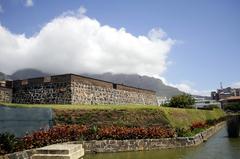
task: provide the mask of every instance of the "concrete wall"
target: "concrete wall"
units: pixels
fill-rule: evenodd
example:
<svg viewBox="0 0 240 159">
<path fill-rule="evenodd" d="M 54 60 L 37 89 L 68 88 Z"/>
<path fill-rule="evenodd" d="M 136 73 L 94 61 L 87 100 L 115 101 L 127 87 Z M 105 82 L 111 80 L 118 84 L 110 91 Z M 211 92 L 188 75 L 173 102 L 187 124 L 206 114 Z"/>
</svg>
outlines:
<svg viewBox="0 0 240 159">
<path fill-rule="evenodd" d="M 12 89 L 11 88 L 1 87 L 0 85 L 0 102 L 2 102 L 11 103 L 12 101 Z"/>
<path fill-rule="evenodd" d="M 52 118 L 52 110 L 47 108 L 30 108 L 32 109 L 26 108 L 20 108 L 8 107 L 0 106 L 0 133 L 8 132 L 15 135 L 19 137 L 25 135 L 27 131 L 28 132 L 36 131 L 40 129 L 41 128 L 48 128 L 51 126 Z"/>
</svg>

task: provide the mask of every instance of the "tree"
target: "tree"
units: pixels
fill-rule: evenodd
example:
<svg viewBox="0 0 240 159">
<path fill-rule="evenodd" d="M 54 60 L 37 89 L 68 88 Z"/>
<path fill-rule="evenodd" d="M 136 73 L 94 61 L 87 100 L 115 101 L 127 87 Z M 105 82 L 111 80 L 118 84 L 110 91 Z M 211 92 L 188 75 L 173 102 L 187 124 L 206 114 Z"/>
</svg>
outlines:
<svg viewBox="0 0 240 159">
<path fill-rule="evenodd" d="M 236 111 L 240 111 L 240 103 L 239 102 L 235 103 L 227 104 L 228 105 L 224 106 L 224 110 Z"/>
<path fill-rule="evenodd" d="M 169 106 L 170 107 L 185 108 L 192 108 L 195 103 L 195 99 L 189 94 L 180 94 L 182 95 L 173 96 L 170 101 Z"/>
</svg>

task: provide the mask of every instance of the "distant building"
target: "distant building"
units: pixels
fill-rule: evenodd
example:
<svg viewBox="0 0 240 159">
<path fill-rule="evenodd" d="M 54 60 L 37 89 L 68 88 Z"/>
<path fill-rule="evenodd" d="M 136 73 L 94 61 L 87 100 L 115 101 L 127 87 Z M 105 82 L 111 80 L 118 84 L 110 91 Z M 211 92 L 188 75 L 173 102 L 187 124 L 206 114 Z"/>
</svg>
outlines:
<svg viewBox="0 0 240 159">
<path fill-rule="evenodd" d="M 214 100 L 218 101 L 222 99 L 225 99 L 229 97 L 236 96 L 240 96 L 240 88 L 234 88 L 229 87 L 225 88 L 219 89 L 216 91 L 211 92 L 211 99 Z"/>
<path fill-rule="evenodd" d="M 170 98 L 168 98 L 164 96 L 157 96 L 157 100 L 158 106 L 160 106 L 164 104 L 166 104 L 170 102 Z"/>
<path fill-rule="evenodd" d="M 221 103 L 216 101 L 216 100 L 207 99 L 203 97 L 202 98 L 196 97 L 195 98 L 195 102 L 194 106 L 197 108 L 202 108 L 212 106 L 218 106 L 220 108 L 221 107 Z"/>
<path fill-rule="evenodd" d="M 211 96 L 212 100 L 218 101 L 221 103 L 221 107 L 223 110 L 225 106 L 229 104 L 238 103 L 240 103 L 240 88 L 236 88 L 226 87 L 228 88 L 223 88 L 219 89 L 216 91 L 211 92 Z"/>
<path fill-rule="evenodd" d="M 235 104 L 239 104 L 240 102 L 240 96 L 230 96 L 232 97 L 228 97 L 224 99 L 223 99 L 218 100 L 222 103 L 221 104 L 222 109 L 224 109 L 226 105 Z"/>
</svg>

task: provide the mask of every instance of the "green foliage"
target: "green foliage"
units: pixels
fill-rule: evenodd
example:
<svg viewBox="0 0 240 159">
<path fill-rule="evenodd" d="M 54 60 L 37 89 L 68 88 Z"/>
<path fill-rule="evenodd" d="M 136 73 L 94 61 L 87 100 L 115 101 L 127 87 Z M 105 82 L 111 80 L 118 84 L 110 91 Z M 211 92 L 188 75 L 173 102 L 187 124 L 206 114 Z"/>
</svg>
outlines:
<svg viewBox="0 0 240 159">
<path fill-rule="evenodd" d="M 178 137 L 190 137 L 194 135 L 191 131 L 190 129 L 184 128 L 179 128 L 179 127 L 175 129 L 176 133 Z"/>
<path fill-rule="evenodd" d="M 99 127 L 103 125 L 106 126 L 110 126 L 114 125 L 115 126 L 138 127 L 142 126 L 144 127 L 153 125 L 164 126 L 169 124 L 168 120 L 164 117 L 163 112 L 160 108 L 159 106 L 158 109 L 139 109 L 107 110 L 109 109 L 104 110 L 100 109 L 84 110 L 54 110 L 54 121 L 58 124 L 82 124 L 90 126 L 94 126 L 94 125 Z M 73 121 L 69 121 L 70 118 Z"/>
<path fill-rule="evenodd" d="M 90 133 L 95 134 L 98 132 L 99 128 L 95 125 L 93 125 L 90 129 Z"/>
<path fill-rule="evenodd" d="M 169 105 L 169 107 L 184 108 L 192 108 L 193 104 L 194 106 L 195 100 L 191 95 L 187 94 L 180 94 L 182 95 L 178 95 L 171 98 Z"/>
<path fill-rule="evenodd" d="M 218 119 L 225 116 L 225 112 L 220 109 L 206 110 L 190 109 L 176 108 L 163 108 L 164 114 L 164 115 L 169 122 L 169 124 L 173 127 L 188 128 L 193 122 L 200 121 L 205 122 L 208 120 Z"/>
<path fill-rule="evenodd" d="M 233 104 L 229 104 L 224 107 L 225 110 L 238 111 L 240 111 L 240 103 L 235 103 Z"/>
<path fill-rule="evenodd" d="M 197 109 L 207 110 L 220 109 L 218 105 L 212 104 L 210 104 L 210 105 L 199 108 Z"/>
<path fill-rule="evenodd" d="M 18 145 L 18 141 L 14 135 L 9 133 L 3 133 L 1 134 L 0 135 L 0 154 L 12 153 L 13 152 L 16 150 L 16 146 Z"/>
<path fill-rule="evenodd" d="M 178 137 L 190 137 L 195 135 L 205 130 L 207 130 L 205 129 L 209 126 L 205 123 L 200 121 L 199 122 L 195 122 L 191 124 L 190 128 L 179 128 L 179 127 L 175 129 L 176 133 Z"/>
<path fill-rule="evenodd" d="M 164 103 L 160 105 L 163 107 L 169 107 L 169 103 Z"/>
<path fill-rule="evenodd" d="M 58 125 L 48 130 L 43 130 L 32 133 L 34 134 L 28 135 L 26 136 L 21 139 L 24 144 L 24 148 L 27 149 L 35 148 L 57 143 L 80 140 L 96 140 L 111 139 L 115 140 L 132 139 L 137 139 L 158 138 L 168 138 L 173 137 L 175 136 L 175 132 L 174 130 L 170 128 L 156 127 L 150 127 L 146 128 L 142 127 L 135 127 L 131 128 L 125 127 L 119 127 L 115 126 L 98 128 L 99 127 L 90 127 L 82 125 Z"/>
<path fill-rule="evenodd" d="M 52 105 L 46 104 L 22 104 L 10 103 L 6 103 L 0 102 L 0 106 L 16 107 L 23 108 L 48 108 L 64 110 L 102 110 L 123 110 L 121 109 L 128 110 L 145 109 L 159 109 L 159 107 L 155 105 L 150 105 L 132 104 L 123 105 L 107 104 L 100 104 L 96 105 L 86 104 L 50 104 Z"/>
</svg>

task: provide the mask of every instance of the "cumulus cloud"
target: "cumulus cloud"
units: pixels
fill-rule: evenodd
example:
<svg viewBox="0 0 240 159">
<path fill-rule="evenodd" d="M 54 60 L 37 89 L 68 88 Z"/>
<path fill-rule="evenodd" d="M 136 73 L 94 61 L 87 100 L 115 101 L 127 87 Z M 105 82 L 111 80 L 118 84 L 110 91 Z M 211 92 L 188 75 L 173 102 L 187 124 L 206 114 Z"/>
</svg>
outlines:
<svg viewBox="0 0 240 159">
<path fill-rule="evenodd" d="M 180 83 L 180 84 L 171 85 L 173 86 L 184 92 L 194 95 L 211 96 L 210 95 L 211 90 L 197 90 L 193 88 L 193 87 L 188 84 L 184 83 Z"/>
<path fill-rule="evenodd" d="M 167 33 L 165 32 L 160 28 L 154 28 L 150 30 L 148 34 L 148 35 L 152 41 L 156 41 L 160 39 L 164 39 L 167 38 Z"/>
<path fill-rule="evenodd" d="M 85 17 L 85 12 L 86 14 L 87 10 L 85 7 L 81 6 L 80 7 L 78 10 L 74 11 L 75 10 L 70 10 L 65 12 L 60 15 L 60 18 L 63 18 L 69 16 L 76 17 L 77 18 L 81 18 Z"/>
<path fill-rule="evenodd" d="M 34 5 L 33 0 L 26 0 L 25 2 L 25 6 L 28 7 L 32 7 Z"/>
<path fill-rule="evenodd" d="M 195 85 L 193 82 L 189 81 L 184 81 L 177 84 L 170 83 L 163 77 L 155 77 L 161 79 L 165 85 L 171 86 L 179 89 L 180 91 L 194 95 L 210 96 L 210 92 L 213 90 L 200 90 L 194 89 L 194 85 Z"/>
<path fill-rule="evenodd" d="M 0 5 L 0 13 L 3 13 L 4 11 L 1 4 Z"/>
<path fill-rule="evenodd" d="M 14 34 L 6 28 L 0 25 L 0 71 L 11 73 L 19 69 L 26 68 L 35 68 L 46 72 L 57 73 L 65 73 L 69 72 L 76 73 L 102 73 L 106 72 L 119 73 L 125 73 L 129 74 L 136 73 L 149 76 L 160 75 L 167 69 L 167 57 L 174 42 L 175 41 L 165 36 L 164 41 L 162 38 L 162 31 L 156 29 L 150 32 L 149 36 L 135 36 L 128 32 L 123 28 L 118 29 L 107 25 L 101 25 L 99 21 L 82 15 L 87 11 L 82 7 L 77 11 L 62 15 L 52 20 L 42 27 L 40 31 L 33 36 L 28 38 L 23 34 Z"/>
</svg>

